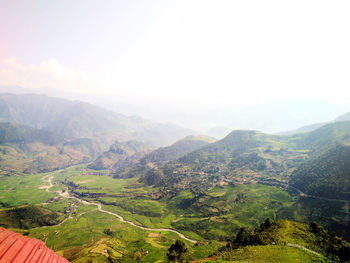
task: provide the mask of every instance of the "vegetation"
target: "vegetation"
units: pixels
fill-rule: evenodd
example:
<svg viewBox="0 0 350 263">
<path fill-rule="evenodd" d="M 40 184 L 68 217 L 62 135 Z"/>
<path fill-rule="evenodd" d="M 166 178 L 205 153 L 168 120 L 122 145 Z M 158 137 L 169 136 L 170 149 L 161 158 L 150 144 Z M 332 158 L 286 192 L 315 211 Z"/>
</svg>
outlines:
<svg viewBox="0 0 350 263">
<path fill-rule="evenodd" d="M 74 262 L 150 262 L 215 260 L 221 262 L 346 262 L 350 253 L 349 244 L 329 231 L 334 231 L 349 240 L 350 162 L 350 122 L 331 123 L 311 132 L 289 136 L 268 135 L 255 131 L 234 131 L 222 140 L 216 142 L 211 138 L 200 136 L 187 137 L 170 146 L 148 152 L 146 144 L 130 140 L 158 133 L 175 137 L 178 131 L 140 119 L 121 116 L 84 103 L 50 99 L 46 97 L 0 95 L 0 119 L 34 126 L 29 127 L 7 122 L 0 123 L 0 224 L 45 241 L 47 245 Z M 179 231 L 187 237 L 198 241 L 195 245 L 164 228 Z M 101 153 L 103 147 L 116 139 L 122 140 L 111 145 L 108 151 Z M 120 221 L 115 213 L 134 224 Z M 32 108 L 37 110 L 38 119 L 28 113 L 33 113 Z M 26 110 L 15 107 L 20 101 Z M 289 221 L 285 219 L 308 222 L 305 224 Z M 41 107 L 32 99 L 38 97 Z M 100 204 L 102 210 L 90 203 Z M 63 104 L 62 108 L 52 106 Z M 42 110 L 43 105 L 48 109 Z"/>
<path fill-rule="evenodd" d="M 307 263 L 324 263 L 329 262 L 325 257 L 312 254 L 304 251 L 297 248 L 285 246 L 275 245 L 268 245 L 264 246 L 250 246 L 244 247 L 234 250 L 225 251 L 220 253 L 216 256 L 206 261 L 224 262 L 247 263 L 258 263 L 262 262 L 275 263 L 281 263 L 279 262 L 290 263 L 300 262 Z"/>
<path fill-rule="evenodd" d="M 0 211 L 0 225 L 7 228 L 11 227 L 12 228 L 16 228 L 27 229 L 44 226 L 55 225 L 59 223 L 59 214 L 46 208 L 32 205 L 22 206 L 14 208 L 4 210 Z"/>
<path fill-rule="evenodd" d="M 332 199 L 350 200 L 350 164 L 349 160 L 350 152 L 350 146 L 339 144 L 322 154 L 309 160 L 298 167 L 291 176 L 291 185 L 310 195 Z"/>
<path fill-rule="evenodd" d="M 120 142 L 116 141 L 115 143 L 110 146 L 109 150 L 101 154 L 96 160 L 89 164 L 88 168 L 98 170 L 112 169 L 113 170 L 123 167 L 143 157 L 148 151 L 146 145 L 140 142 L 134 141 Z"/>
<path fill-rule="evenodd" d="M 242 228 L 238 233 L 235 239 L 217 252 L 216 256 L 225 260 L 239 261 L 244 259 L 251 263 L 260 260 L 264 257 L 264 260 L 268 259 L 272 262 L 278 262 L 278 260 L 285 262 L 290 262 L 295 256 L 300 257 L 298 254 L 294 254 L 293 249 L 281 248 L 281 246 L 285 246 L 297 248 L 313 255 L 305 262 L 324 262 L 328 261 L 335 262 L 347 262 L 350 258 L 350 244 L 333 234 L 329 233 L 324 229 L 312 221 L 309 225 L 283 220 L 272 222 L 267 218 L 263 223 L 252 231 Z M 257 257 L 253 261 L 251 256 L 245 253 L 252 253 Z M 256 253 L 265 251 L 265 256 Z M 284 253 L 279 253 L 278 251 L 284 251 Z M 271 247 L 276 245 L 276 248 Z"/>
<path fill-rule="evenodd" d="M 184 261 L 185 253 L 186 255 L 187 249 L 185 243 L 180 240 L 176 240 L 175 243 L 174 243 L 169 247 L 167 255 L 169 261 L 174 262 L 178 262 L 176 261 L 182 262 Z"/>
<path fill-rule="evenodd" d="M 216 140 L 212 138 L 207 136 L 189 136 L 180 140 L 169 146 L 160 148 L 153 151 L 137 161 L 137 163 L 131 163 L 127 166 L 115 166 L 117 169 L 112 174 L 113 177 L 118 178 L 130 178 L 141 173 L 145 174 L 155 169 L 165 163 L 171 160 L 174 160 L 186 154 L 201 148 L 215 141 Z"/>
</svg>

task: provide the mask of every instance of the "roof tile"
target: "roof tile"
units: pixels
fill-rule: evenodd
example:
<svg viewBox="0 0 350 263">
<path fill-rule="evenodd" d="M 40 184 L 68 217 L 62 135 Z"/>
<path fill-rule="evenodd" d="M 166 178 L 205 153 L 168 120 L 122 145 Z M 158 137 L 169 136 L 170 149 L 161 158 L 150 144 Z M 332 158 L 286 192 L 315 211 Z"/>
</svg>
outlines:
<svg viewBox="0 0 350 263">
<path fill-rule="evenodd" d="M 15 263 L 19 262 L 28 263 L 59 263 L 57 262 L 69 263 L 69 261 L 60 256 L 56 254 L 50 249 L 46 247 L 44 242 L 24 236 L 6 229 L 0 227 L 0 263 Z"/>
</svg>

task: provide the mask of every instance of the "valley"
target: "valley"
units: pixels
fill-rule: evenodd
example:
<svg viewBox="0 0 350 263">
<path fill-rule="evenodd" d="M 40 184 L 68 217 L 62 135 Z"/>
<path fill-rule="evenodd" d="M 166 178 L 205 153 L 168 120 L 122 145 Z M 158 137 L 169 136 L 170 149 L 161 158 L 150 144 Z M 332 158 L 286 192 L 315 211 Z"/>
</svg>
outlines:
<svg viewBox="0 0 350 263">
<path fill-rule="evenodd" d="M 103 171 L 98 174 L 84 165 L 79 165 L 48 173 L 13 177 L 2 177 L 3 187 L 0 191 L 1 200 L 9 207 L 21 207 L 31 205 L 46 208 L 59 214 L 59 220 L 52 225 L 23 229 L 15 227 L 18 231 L 43 240 L 50 247 L 74 262 L 88 262 L 92 258 L 97 262 L 106 262 L 112 259 L 122 262 L 134 262 L 136 253 L 142 262 L 167 262 L 166 252 L 173 240 L 180 238 L 188 245 L 190 260 L 199 260 L 210 256 L 237 233 L 242 226 L 252 229 L 267 217 L 277 218 L 279 211 L 296 203 L 298 197 L 275 187 L 256 184 L 237 185 L 233 187 L 228 185 L 216 187 L 196 203 L 187 206 L 193 195 L 187 191 L 181 192 L 177 197 L 161 199 L 154 193 L 157 189 L 138 182 L 136 178 L 114 179 L 107 175 L 109 171 Z M 285 245 L 296 258 L 313 258 L 308 250 L 310 246 L 300 249 L 295 247 L 305 245 L 295 240 Z M 15 203 L 11 197 L 16 193 L 21 193 Z M 275 254 L 273 247 L 270 253 L 278 258 L 283 257 Z M 1 225 L 10 226 L 7 222 L 0 221 Z M 2 208 L 3 211 L 10 208 Z M 30 180 L 31 186 L 27 185 Z"/>
<path fill-rule="evenodd" d="M 172 232 L 177 234 L 181 238 L 192 243 L 196 243 L 197 241 L 189 239 L 179 232 L 172 229 L 168 229 L 164 228 L 160 229 L 154 229 L 141 226 L 134 223 L 130 221 L 126 221 L 123 217 L 115 213 L 102 209 L 102 205 L 99 203 L 92 203 L 76 197 L 77 196 L 71 197 L 73 196 L 69 195 L 68 189 L 66 189 L 62 191 L 58 191 L 59 196 L 70 199 L 72 198 L 78 201 L 83 204 L 88 205 L 92 205 L 97 206 L 97 210 L 103 213 L 107 213 L 108 214 L 116 217 L 123 223 L 127 223 L 135 227 L 145 230 L 149 231 L 166 232 Z M 50 174 L 41 178 L 47 185 L 42 186 L 38 189 L 44 189 L 48 192 L 50 192 L 50 190 L 53 186 L 52 181 L 54 177 L 54 176 Z M 81 182 L 84 183 L 89 182 L 89 180 Z M 90 180 L 90 182 L 92 181 L 94 180 Z"/>
<path fill-rule="evenodd" d="M 229 1 L 198 0 L 104 1 L 87 0 L 53 1 L 0 0 L 0 263 L 283 263 L 350 263 L 350 68 L 349 1 Z"/>
<path fill-rule="evenodd" d="M 170 253 L 171 246 L 175 244 L 186 248 L 181 261 L 259 262 L 265 258 L 269 262 L 342 262 L 349 247 L 350 233 L 349 165 L 350 121 L 331 122 L 309 132 L 290 135 L 274 135 L 248 130 L 235 130 L 220 140 L 204 135 L 186 136 L 161 148 L 150 144 L 150 140 L 138 141 L 141 137 L 117 135 L 114 130 L 116 115 L 112 114 L 85 104 L 60 101 L 53 101 L 79 108 L 82 119 L 63 114 L 64 122 L 56 122 L 63 129 L 68 122 L 72 122 L 74 133 L 58 133 L 44 124 L 48 113 L 55 121 L 56 111 L 40 112 L 33 128 L 28 121 L 19 124 L 12 121 L 26 119 L 26 111 L 8 115 L 0 125 L 0 225 L 45 242 L 47 246 L 72 262 L 165 262 L 180 255 Z M 100 125 L 100 120 L 90 124 L 96 118 L 106 118 L 109 124 L 108 134 L 93 133 L 90 129 L 77 138 L 76 121 L 88 120 L 84 125 Z M 12 98 L 6 105 L 10 109 L 18 98 Z M 53 110 L 52 101 L 48 99 L 46 107 Z M 41 103 L 46 97 L 39 97 Z M 8 100 L 8 95 L 0 98 Z M 111 117 L 114 124 L 109 123 Z"/>
</svg>

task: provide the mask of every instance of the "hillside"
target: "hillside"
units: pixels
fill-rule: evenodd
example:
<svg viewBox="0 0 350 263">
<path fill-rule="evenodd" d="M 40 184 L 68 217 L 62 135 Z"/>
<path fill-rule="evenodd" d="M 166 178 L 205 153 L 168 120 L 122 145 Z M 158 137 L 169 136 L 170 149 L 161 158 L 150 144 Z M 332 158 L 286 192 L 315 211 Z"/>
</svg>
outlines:
<svg viewBox="0 0 350 263">
<path fill-rule="evenodd" d="M 316 221 L 331 230 L 348 239 L 350 235 L 348 212 L 348 202 L 341 202 L 329 200 L 329 198 L 348 199 L 349 185 L 348 158 L 349 154 L 348 147 L 350 140 L 350 122 L 339 122 L 324 126 L 310 133 L 291 136 L 281 136 L 269 135 L 254 131 L 234 131 L 223 139 L 152 169 L 135 171 L 134 174 L 140 176 L 139 181 L 154 187 L 161 195 L 176 198 L 185 191 L 189 191 L 193 195 L 189 203 L 195 204 L 201 200 L 213 189 L 227 185 L 235 187 L 242 185 L 267 185 L 284 188 L 296 197 L 295 202 L 289 206 L 274 211 L 279 218 L 288 218 L 305 222 Z M 191 221 L 180 220 L 175 226 L 189 229 L 194 226 Z M 247 201 L 254 193 L 250 190 L 243 195 L 242 203 Z M 195 225 L 200 226 L 202 221 Z M 300 190 L 306 194 L 300 194 Z M 205 228 L 204 224 L 200 227 Z"/>
<path fill-rule="evenodd" d="M 41 142 L 49 145 L 53 145 L 58 143 L 62 143 L 65 139 L 61 135 L 55 134 L 51 132 L 35 129 L 28 126 L 21 125 L 14 123 L 4 122 L 0 122 L 0 144 L 10 143 L 19 144 L 24 144 L 36 142 L 40 141 Z"/>
<path fill-rule="evenodd" d="M 284 181 L 288 179 L 289 173 L 307 157 L 307 152 L 299 149 L 296 143 L 296 138 L 270 135 L 255 131 L 233 131 L 223 139 L 185 155 L 173 161 L 168 162 L 157 170 L 153 169 L 146 173 L 142 173 L 141 180 L 157 186 L 161 186 L 176 192 L 185 189 L 199 189 L 203 192 L 223 181 L 234 184 L 249 183 L 247 182 L 255 183 L 262 179 L 276 179 Z"/>
<path fill-rule="evenodd" d="M 345 121 L 350 121 L 350 112 L 348 112 L 340 116 L 335 119 L 336 122 Z"/>
<path fill-rule="evenodd" d="M 1 210 L 0 211 L 0 226 L 3 226 L 7 228 L 11 227 L 12 228 L 27 229 L 44 226 L 55 225 L 59 223 L 59 214 L 46 208 L 38 206 L 31 205 L 27 206 L 23 206 Z"/>
<path fill-rule="evenodd" d="M 127 178 L 134 177 L 149 170 L 159 166 L 167 162 L 168 161 L 176 159 L 190 152 L 194 151 L 216 141 L 214 138 L 206 136 L 188 136 L 180 140 L 169 146 L 160 148 L 153 151 L 137 161 L 137 163 L 132 164 L 125 167 L 121 167 L 115 171 L 112 175 L 117 178 Z"/>
<path fill-rule="evenodd" d="M 109 150 L 102 153 L 98 158 L 88 165 L 88 168 L 92 169 L 99 170 L 109 169 L 114 170 L 118 168 L 126 166 L 132 162 L 141 158 L 149 152 L 148 147 L 144 144 L 140 142 L 134 141 L 120 142 L 116 141 L 115 143 L 110 146 Z"/>
<path fill-rule="evenodd" d="M 32 173 L 40 171 L 48 171 L 84 162 L 90 161 L 98 155 L 101 151 L 101 146 L 96 141 L 89 139 L 75 139 L 69 140 L 64 138 L 60 135 L 51 132 L 35 129 L 27 126 L 11 123 L 0 122 L 0 170 L 6 174 L 13 171 L 17 172 Z"/>
<path fill-rule="evenodd" d="M 180 140 L 170 146 L 161 148 L 154 151 L 147 155 L 144 159 L 148 162 L 151 162 L 157 165 L 159 165 L 163 163 L 180 157 L 192 151 L 196 150 L 216 141 L 214 138 L 207 136 L 188 136 Z"/>
<path fill-rule="evenodd" d="M 100 141 L 109 145 L 113 143 L 116 139 L 122 141 L 134 139 L 157 146 L 162 146 L 167 145 L 183 137 L 192 133 L 192 131 L 183 128 L 172 124 L 165 124 L 153 122 L 139 117 L 134 116 L 130 117 L 115 113 L 93 105 L 84 102 L 67 100 L 58 98 L 54 98 L 43 95 L 29 94 L 18 95 L 10 94 L 0 94 L 0 120 L 14 122 L 30 126 L 36 128 L 61 134 L 67 137 L 99 139 Z"/>
<path fill-rule="evenodd" d="M 350 200 L 350 145 L 343 145 L 339 144 L 319 156 L 313 158 L 302 164 L 292 173 L 290 181 L 291 185 L 310 195 L 332 199 L 341 199 Z"/>
<path fill-rule="evenodd" d="M 308 164 L 307 159 L 313 164 L 313 158 L 317 158 L 328 150 L 332 149 L 338 144 L 346 144 L 350 142 L 350 122 L 338 122 L 332 124 L 326 125 L 310 133 L 300 135 L 286 136 L 267 135 L 256 131 L 233 131 L 223 139 L 200 149 L 187 154 L 175 160 L 166 163 L 158 169 L 146 171 L 144 168 L 141 172 L 141 181 L 154 185 L 168 188 L 173 191 L 193 188 L 197 184 L 201 184 L 203 191 L 210 188 L 222 180 L 232 183 L 248 183 L 267 182 L 273 180 L 288 183 L 289 178 L 297 167 Z M 335 162 L 332 166 L 338 166 Z"/>
<path fill-rule="evenodd" d="M 325 123 L 314 123 L 316 124 L 312 124 L 304 126 L 294 130 L 282 132 L 276 133 L 279 135 L 283 135 L 287 136 L 299 134 L 312 132 L 313 131 L 327 124 Z"/>
<path fill-rule="evenodd" d="M 333 147 L 338 143 L 345 144 L 350 142 L 350 121 L 346 121 L 342 122 L 337 122 L 325 125 L 318 129 L 309 133 L 304 134 L 298 142 L 298 147 L 302 148 L 306 148 L 310 150 L 314 156 L 315 155 L 322 153 L 326 150 Z"/>
<path fill-rule="evenodd" d="M 303 126 L 297 129 L 289 131 L 282 132 L 276 133 L 279 135 L 287 135 L 287 136 L 299 134 L 312 132 L 328 124 L 336 123 L 337 122 L 341 122 L 350 121 L 350 112 L 348 112 L 344 114 L 329 122 L 319 123 L 314 123 L 309 125 Z"/>
<path fill-rule="evenodd" d="M 347 262 L 350 258 L 350 244 L 333 234 L 331 234 L 315 223 L 305 224 L 284 220 L 280 220 L 272 222 L 268 219 L 252 231 L 241 229 L 234 240 L 221 249 L 206 261 L 229 262 Z"/>
</svg>

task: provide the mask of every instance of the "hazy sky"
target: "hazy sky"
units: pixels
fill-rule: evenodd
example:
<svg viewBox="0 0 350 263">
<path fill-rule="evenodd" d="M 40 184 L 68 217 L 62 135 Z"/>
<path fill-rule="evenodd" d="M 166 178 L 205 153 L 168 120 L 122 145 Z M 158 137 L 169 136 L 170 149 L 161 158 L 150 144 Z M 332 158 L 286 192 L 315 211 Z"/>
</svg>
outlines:
<svg viewBox="0 0 350 263">
<path fill-rule="evenodd" d="M 137 100 L 161 100 L 186 107 L 211 108 L 216 105 L 245 105 L 284 99 L 319 99 L 341 104 L 350 104 L 350 33 L 350 1 L 278 1 L 190 0 L 154 1 L 126 0 L 122 1 L 62 0 L 0 0 L 0 84 L 36 88 L 46 87 L 78 92 L 112 94 L 116 97 Z"/>
</svg>

